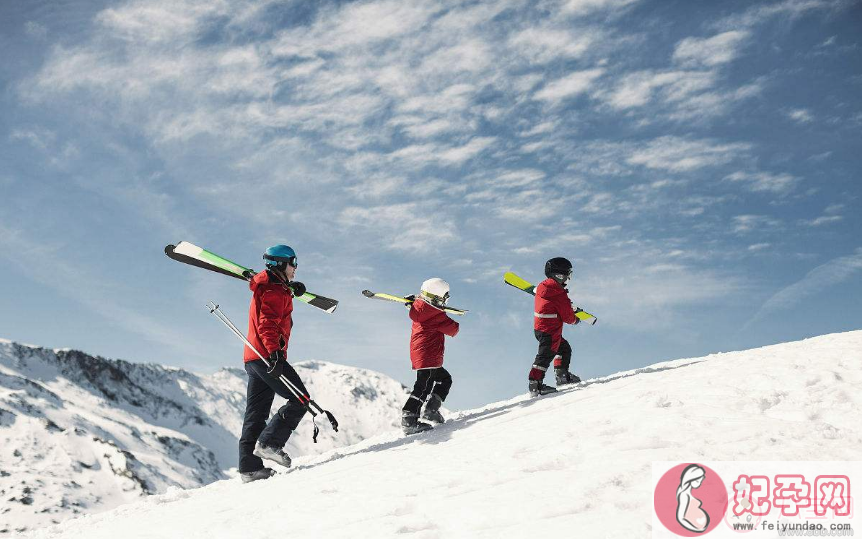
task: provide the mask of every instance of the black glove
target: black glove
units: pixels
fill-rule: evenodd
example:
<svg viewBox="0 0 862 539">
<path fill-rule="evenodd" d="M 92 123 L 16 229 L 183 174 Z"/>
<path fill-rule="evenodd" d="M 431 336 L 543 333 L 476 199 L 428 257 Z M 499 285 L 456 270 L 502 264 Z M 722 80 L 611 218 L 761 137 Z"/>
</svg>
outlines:
<svg viewBox="0 0 862 539">
<path fill-rule="evenodd" d="M 278 349 L 271 353 L 268 359 L 269 365 L 266 373 L 277 379 L 282 375 L 285 363 L 286 363 L 286 355 L 284 350 Z"/>
<path fill-rule="evenodd" d="M 306 293 L 307 290 L 305 285 L 301 282 L 295 281 L 291 281 L 288 286 L 292 289 L 294 297 L 299 297 Z"/>
<path fill-rule="evenodd" d="M 415 295 L 410 295 L 404 297 L 405 300 L 409 300 L 409 303 L 404 303 L 405 307 L 410 308 L 411 304 L 415 301 L 416 298 Z"/>
</svg>

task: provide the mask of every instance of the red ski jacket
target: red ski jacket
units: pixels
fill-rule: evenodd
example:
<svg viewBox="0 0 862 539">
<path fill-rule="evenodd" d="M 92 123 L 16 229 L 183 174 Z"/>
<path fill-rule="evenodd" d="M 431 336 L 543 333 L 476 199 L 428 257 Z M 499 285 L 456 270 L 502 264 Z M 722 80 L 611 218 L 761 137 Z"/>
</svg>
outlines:
<svg viewBox="0 0 862 539">
<path fill-rule="evenodd" d="M 254 276 L 250 282 L 249 287 L 253 293 L 249 310 L 249 327 L 247 337 L 248 341 L 266 358 L 274 351 L 278 349 L 286 350 L 292 326 L 292 318 L 293 300 L 291 292 L 278 282 L 266 271 L 262 271 Z M 259 360 L 259 357 L 245 345 L 244 350 L 244 362 Z"/>
<path fill-rule="evenodd" d="M 450 318 L 441 310 L 420 299 L 416 299 L 410 308 L 409 315 L 413 321 L 410 345 L 410 354 L 413 370 L 441 367 L 443 363 L 445 334 L 453 338 L 459 331 L 459 324 Z"/>
<path fill-rule="evenodd" d="M 571 302 L 568 296 L 568 291 L 555 280 L 548 278 L 540 283 L 536 288 L 536 294 L 534 304 L 534 329 L 553 335 L 562 335 L 563 323 L 574 324 L 578 322 Z"/>
</svg>

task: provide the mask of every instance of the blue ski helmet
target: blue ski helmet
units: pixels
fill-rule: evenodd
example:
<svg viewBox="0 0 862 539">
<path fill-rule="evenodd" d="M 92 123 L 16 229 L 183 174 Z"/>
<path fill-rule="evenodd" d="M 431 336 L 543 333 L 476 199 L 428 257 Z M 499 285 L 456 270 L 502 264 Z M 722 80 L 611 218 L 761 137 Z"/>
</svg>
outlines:
<svg viewBox="0 0 862 539">
<path fill-rule="evenodd" d="M 286 245 L 276 245 L 267 249 L 263 256 L 267 268 L 275 268 L 284 270 L 286 265 L 289 265 L 295 268 L 297 267 L 297 257 L 295 251 L 290 247 Z"/>
</svg>

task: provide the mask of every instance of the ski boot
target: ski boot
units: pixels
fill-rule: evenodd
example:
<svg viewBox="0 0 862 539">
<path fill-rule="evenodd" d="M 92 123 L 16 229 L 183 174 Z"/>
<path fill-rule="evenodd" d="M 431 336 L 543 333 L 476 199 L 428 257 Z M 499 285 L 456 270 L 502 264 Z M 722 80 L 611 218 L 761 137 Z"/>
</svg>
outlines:
<svg viewBox="0 0 862 539">
<path fill-rule="evenodd" d="M 576 375 L 570 372 L 566 369 L 555 369 L 556 383 L 558 387 L 560 386 L 580 383 L 581 379 Z"/>
<path fill-rule="evenodd" d="M 556 388 L 544 384 L 539 380 L 529 380 L 529 390 L 531 397 L 535 398 L 540 396 L 557 392 Z"/>
<path fill-rule="evenodd" d="M 258 441 L 252 454 L 260 458 L 269 460 L 286 467 L 291 467 L 291 459 L 282 449 L 263 445 Z"/>
<path fill-rule="evenodd" d="M 425 405 L 425 409 L 421 417 L 421 419 L 429 423 L 437 425 L 444 423 L 445 420 L 439 410 L 442 404 L 442 399 L 437 395 L 432 393 Z"/>
<path fill-rule="evenodd" d="M 412 435 L 430 430 L 434 427 L 426 423 L 419 421 L 419 415 L 415 413 L 404 411 L 402 414 L 402 428 L 405 435 Z"/>
<path fill-rule="evenodd" d="M 247 483 L 259 480 L 266 479 L 274 475 L 277 475 L 275 471 L 269 468 L 263 468 L 253 472 L 243 472 L 239 474 L 243 483 Z"/>
</svg>

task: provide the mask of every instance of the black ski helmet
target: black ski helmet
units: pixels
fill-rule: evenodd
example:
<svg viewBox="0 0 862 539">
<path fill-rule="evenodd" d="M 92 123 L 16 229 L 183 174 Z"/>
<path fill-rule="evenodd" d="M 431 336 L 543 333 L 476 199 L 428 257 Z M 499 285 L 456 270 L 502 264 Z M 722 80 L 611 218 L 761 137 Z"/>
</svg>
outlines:
<svg viewBox="0 0 862 539">
<path fill-rule="evenodd" d="M 555 257 L 547 261 L 545 265 L 545 276 L 551 278 L 562 284 L 569 280 L 571 276 L 573 265 L 568 259 L 561 257 Z"/>
</svg>

